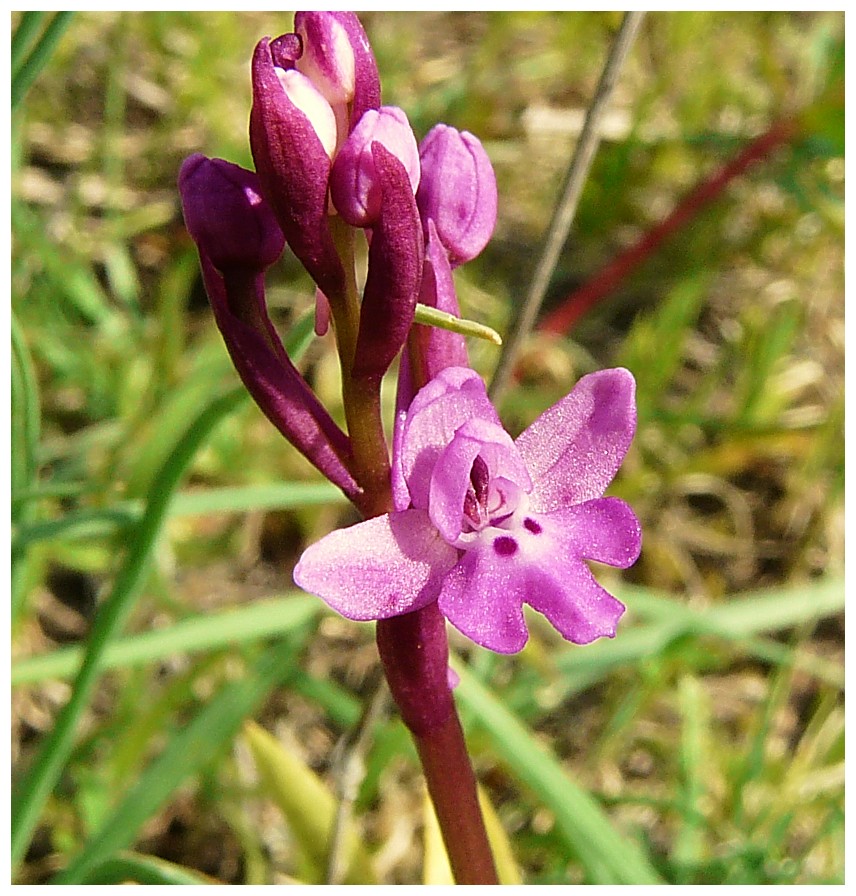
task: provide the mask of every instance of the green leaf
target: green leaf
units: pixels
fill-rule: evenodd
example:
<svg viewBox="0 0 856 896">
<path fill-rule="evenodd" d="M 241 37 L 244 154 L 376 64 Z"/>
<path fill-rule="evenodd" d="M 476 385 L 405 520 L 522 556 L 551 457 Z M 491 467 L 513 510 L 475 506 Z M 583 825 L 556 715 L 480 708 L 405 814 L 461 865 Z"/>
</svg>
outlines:
<svg viewBox="0 0 856 896">
<path fill-rule="evenodd" d="M 251 721 L 244 728 L 244 735 L 256 764 L 264 791 L 277 805 L 306 856 L 314 865 L 319 878 L 326 867 L 331 836 L 336 812 L 336 800 L 330 789 L 302 760 L 266 731 Z M 352 825 L 345 832 L 344 857 L 347 869 L 344 878 L 344 883 L 367 884 L 376 882 L 369 855 Z"/>
<path fill-rule="evenodd" d="M 158 661 L 177 654 L 214 650 L 288 634 L 304 626 L 322 610 L 322 603 L 316 598 L 296 590 L 283 597 L 269 599 L 215 613 L 192 617 L 165 628 L 146 631 L 114 640 L 106 649 L 102 661 L 101 670 L 130 667 Z M 14 663 L 11 676 L 13 685 L 29 684 L 49 679 L 66 679 L 74 675 L 84 655 L 84 649 L 79 646 L 70 646 L 42 655 L 28 658 Z"/>
<path fill-rule="evenodd" d="M 593 883 L 632 884 L 661 884 L 660 878 L 636 842 L 619 834 L 598 802 L 586 791 L 570 779 L 555 757 L 545 749 L 516 717 L 508 711 L 500 700 L 471 674 L 463 664 L 453 661 L 453 666 L 461 679 L 455 693 L 461 704 L 474 715 L 489 736 L 492 747 L 517 778 L 535 792 L 541 802 L 554 813 L 558 832 L 586 870 L 588 880 Z"/>
<path fill-rule="evenodd" d="M 266 651 L 239 681 L 228 682 L 189 723 L 173 731 L 164 750 L 139 777 L 120 803 L 66 869 L 54 878 L 53 883 L 69 884 L 82 882 L 92 870 L 115 852 L 132 843 L 142 825 L 164 805 L 175 790 L 187 778 L 203 769 L 234 737 L 243 721 L 253 714 L 274 687 L 288 679 L 305 637 L 280 643 Z"/>
<path fill-rule="evenodd" d="M 12 815 L 12 861 L 15 865 L 23 856 L 44 804 L 54 787 L 73 748 L 76 730 L 100 674 L 104 653 L 109 643 L 121 630 L 146 582 L 155 545 L 165 520 L 171 497 L 197 450 L 212 430 L 245 396 L 241 387 L 218 397 L 207 406 L 192 423 L 153 481 L 148 498 L 146 511 L 138 526 L 111 593 L 102 606 L 94 623 L 85 655 L 68 702 L 59 714 L 51 732 L 43 742 L 34 762 L 13 796 Z"/>
</svg>

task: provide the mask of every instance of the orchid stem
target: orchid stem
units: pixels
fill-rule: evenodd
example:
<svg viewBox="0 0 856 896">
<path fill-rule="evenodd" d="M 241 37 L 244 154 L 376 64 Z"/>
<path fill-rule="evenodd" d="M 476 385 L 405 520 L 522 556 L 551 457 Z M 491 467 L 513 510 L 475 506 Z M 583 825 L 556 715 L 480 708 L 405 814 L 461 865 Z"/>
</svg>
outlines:
<svg viewBox="0 0 856 896">
<path fill-rule="evenodd" d="M 496 403 L 508 384 L 515 360 L 521 346 L 533 327 L 560 255 L 568 237 L 587 176 L 600 140 L 598 126 L 611 98 L 620 71 L 644 16 L 644 12 L 632 11 L 625 14 L 608 56 L 568 168 L 560 197 L 547 230 L 541 255 L 532 276 L 529 288 L 512 331 L 506 340 L 489 389 L 490 398 Z"/>
<path fill-rule="evenodd" d="M 332 216 L 330 223 L 332 234 L 346 273 L 345 292 L 343 296 L 328 296 L 335 327 L 342 379 L 343 402 L 354 461 L 356 477 L 363 490 L 363 497 L 357 504 L 366 517 L 372 517 L 388 511 L 391 507 L 390 469 L 388 451 L 382 423 L 380 393 L 380 378 L 357 379 L 352 374 L 360 322 L 360 307 L 354 268 L 354 231 L 336 216 Z"/>
<path fill-rule="evenodd" d="M 413 735 L 423 768 L 428 789 L 436 814 L 455 881 L 459 884 L 498 884 L 498 878 L 478 800 L 476 780 L 469 757 L 457 713 L 455 709 L 441 728 L 427 735 Z"/>
<path fill-rule="evenodd" d="M 498 880 L 478 800 L 475 775 L 470 760 L 448 680 L 448 645 L 445 620 L 435 602 L 417 611 L 378 621 L 376 632 L 378 649 L 390 689 L 403 719 L 414 739 L 455 879 L 458 884 L 495 884 Z"/>
</svg>

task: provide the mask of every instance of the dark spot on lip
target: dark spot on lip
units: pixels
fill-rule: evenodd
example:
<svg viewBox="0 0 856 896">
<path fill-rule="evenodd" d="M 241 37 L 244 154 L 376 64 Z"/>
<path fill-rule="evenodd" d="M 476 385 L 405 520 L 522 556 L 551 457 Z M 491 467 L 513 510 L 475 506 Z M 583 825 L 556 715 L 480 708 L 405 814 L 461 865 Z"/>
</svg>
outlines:
<svg viewBox="0 0 856 896">
<path fill-rule="evenodd" d="M 536 535 L 542 533 L 542 526 L 538 522 L 531 518 L 526 518 L 524 521 L 524 527 L 530 532 Z"/>
<path fill-rule="evenodd" d="M 507 536 L 500 536 L 494 540 L 493 546 L 497 555 L 504 557 L 508 557 L 512 556 L 517 552 L 518 548 L 517 542 L 513 537 Z"/>
</svg>

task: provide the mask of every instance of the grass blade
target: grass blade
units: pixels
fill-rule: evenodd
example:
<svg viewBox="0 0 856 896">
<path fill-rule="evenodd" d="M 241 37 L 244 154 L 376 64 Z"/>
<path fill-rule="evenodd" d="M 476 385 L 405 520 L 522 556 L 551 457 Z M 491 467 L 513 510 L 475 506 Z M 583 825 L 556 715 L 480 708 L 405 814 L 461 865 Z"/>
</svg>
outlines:
<svg viewBox="0 0 856 896">
<path fill-rule="evenodd" d="M 656 884 L 662 881 L 637 844 L 619 834 L 595 799 L 570 779 L 555 757 L 548 752 L 504 705 L 460 663 L 452 663 L 461 678 L 455 693 L 462 706 L 473 713 L 487 733 L 496 752 L 517 777 L 537 794 L 540 800 L 554 812 L 558 831 L 586 870 L 589 881 L 599 883 L 628 884 Z"/>
<path fill-rule="evenodd" d="M 13 75 L 11 89 L 11 108 L 15 109 L 50 58 L 59 40 L 70 23 L 73 12 L 56 12 L 56 14 L 45 29 L 40 39 L 27 58 Z"/>
<path fill-rule="evenodd" d="M 45 13 L 44 11 L 29 11 L 23 12 L 12 38 L 10 67 L 13 75 L 17 72 L 39 29 Z"/>
<path fill-rule="evenodd" d="M 106 647 L 121 629 L 145 583 L 155 543 L 164 523 L 172 495 L 197 450 L 217 423 L 225 417 L 246 394 L 241 386 L 217 398 L 207 406 L 191 425 L 152 483 L 146 510 L 109 596 L 96 618 L 83 661 L 68 702 L 58 716 L 53 729 L 44 742 L 34 762 L 15 793 L 12 809 L 12 862 L 14 866 L 23 856 L 44 804 L 55 785 L 73 747 L 75 731 L 97 681 Z"/>
<path fill-rule="evenodd" d="M 305 625 L 322 610 L 322 603 L 316 598 L 296 590 L 287 595 L 212 614 L 191 617 L 164 629 L 152 630 L 116 639 L 106 647 L 100 671 L 146 664 L 172 655 L 220 649 L 245 644 L 275 636 L 283 636 Z M 13 685 L 30 684 L 49 679 L 66 679 L 75 675 L 85 651 L 81 646 L 71 646 L 16 662 L 11 675 Z"/>
<path fill-rule="evenodd" d="M 123 852 L 93 868 L 81 882 L 92 885 L 113 885 L 133 883 L 147 885 L 194 885 L 221 884 L 220 880 L 215 880 L 177 864 L 152 856 L 128 852 Z"/>
<path fill-rule="evenodd" d="M 169 518 L 209 515 L 217 513 L 243 513 L 261 510 L 284 510 L 346 502 L 346 498 L 338 488 L 327 481 L 312 482 L 285 482 L 228 487 L 178 493 L 169 507 Z M 22 549 L 38 542 L 59 538 L 68 539 L 90 539 L 115 535 L 120 531 L 137 523 L 146 508 L 142 501 L 132 500 L 115 503 L 111 507 L 75 511 L 57 519 L 45 520 L 19 527 L 13 534 L 12 544 L 15 549 Z"/>
<path fill-rule="evenodd" d="M 303 639 L 277 644 L 265 652 L 240 680 L 227 683 L 189 724 L 175 731 L 163 752 L 145 771 L 73 862 L 51 882 L 59 884 L 81 883 L 92 870 L 117 851 L 129 845 L 142 825 L 163 805 L 182 782 L 214 759 L 223 746 L 233 738 L 244 720 L 253 714 L 272 688 L 286 680 L 290 674 Z"/>
<path fill-rule="evenodd" d="M 38 452 L 40 433 L 40 402 L 37 381 L 30 354 L 22 331 L 14 314 L 11 315 L 11 332 L 12 354 L 11 377 L 12 416 L 11 421 L 11 489 L 14 495 L 35 487 L 38 473 Z M 26 564 L 23 549 L 13 546 L 12 555 L 11 613 L 13 627 L 21 611 L 25 594 Z M 33 515 L 34 507 L 23 504 L 18 512 L 13 502 L 13 520 L 25 522 Z"/>
</svg>

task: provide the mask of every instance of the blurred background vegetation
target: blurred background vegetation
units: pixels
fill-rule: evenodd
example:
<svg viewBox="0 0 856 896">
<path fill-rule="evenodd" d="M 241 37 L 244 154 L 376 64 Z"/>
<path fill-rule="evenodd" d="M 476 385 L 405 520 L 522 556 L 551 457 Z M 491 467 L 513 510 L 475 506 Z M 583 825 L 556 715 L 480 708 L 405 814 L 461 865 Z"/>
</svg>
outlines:
<svg viewBox="0 0 856 896">
<path fill-rule="evenodd" d="M 639 380 L 639 433 L 614 490 L 632 503 L 644 525 L 643 557 L 622 577 L 597 573 L 629 606 L 616 640 L 583 648 L 567 645 L 533 614 L 531 643 L 517 658 L 495 656 L 451 636 L 463 676 L 458 696 L 474 762 L 526 883 L 622 881 L 624 857 L 637 854 L 645 875 L 675 883 L 831 883 L 843 881 L 843 193 L 843 13 L 694 13 L 650 13 L 623 70 L 571 238 L 553 278 L 546 310 L 555 309 L 665 217 L 688 193 L 777 123 L 786 122 L 789 137 L 687 219 L 566 335 L 531 334 L 500 410 L 515 433 L 592 368 L 625 364 Z M 291 30 L 288 13 L 75 13 L 30 86 L 20 79 L 12 121 L 12 756 L 16 777 L 50 781 L 19 836 L 18 882 L 150 880 L 262 883 L 323 879 L 326 846 L 318 828 L 344 754 L 338 747 L 377 681 L 372 627 L 343 621 L 293 589 L 290 570 L 304 545 L 354 515 L 240 393 L 200 284 L 195 250 L 183 228 L 174 182 L 183 157 L 197 150 L 248 166 L 249 58 L 257 38 Z M 616 13 L 374 13 L 362 16 L 380 66 L 385 102 L 404 107 L 419 138 L 439 119 L 480 136 L 496 168 L 500 199 L 496 236 L 483 255 L 456 274 L 464 314 L 505 332 L 526 289 L 563 174 L 620 16 Z M 405 729 L 387 710 L 370 731 L 353 815 L 361 879 L 392 883 L 442 879 L 424 815 L 418 766 Z M 312 307 L 313 288 L 288 255 L 268 276 L 272 314 L 284 335 Z M 290 342 L 318 393 L 338 413 L 336 360 L 329 338 L 308 344 L 292 331 Z M 13 14 L 13 75 L 25 70 L 49 16 Z M 92 630 L 106 670 L 71 690 L 83 643 Z M 66 742 L 48 736 L 73 692 L 79 702 Z M 471 346 L 474 366 L 489 379 L 498 355 L 488 344 Z M 276 779 L 312 789 L 290 806 Z M 244 721 L 252 718 L 278 737 L 273 746 Z"/>
</svg>

